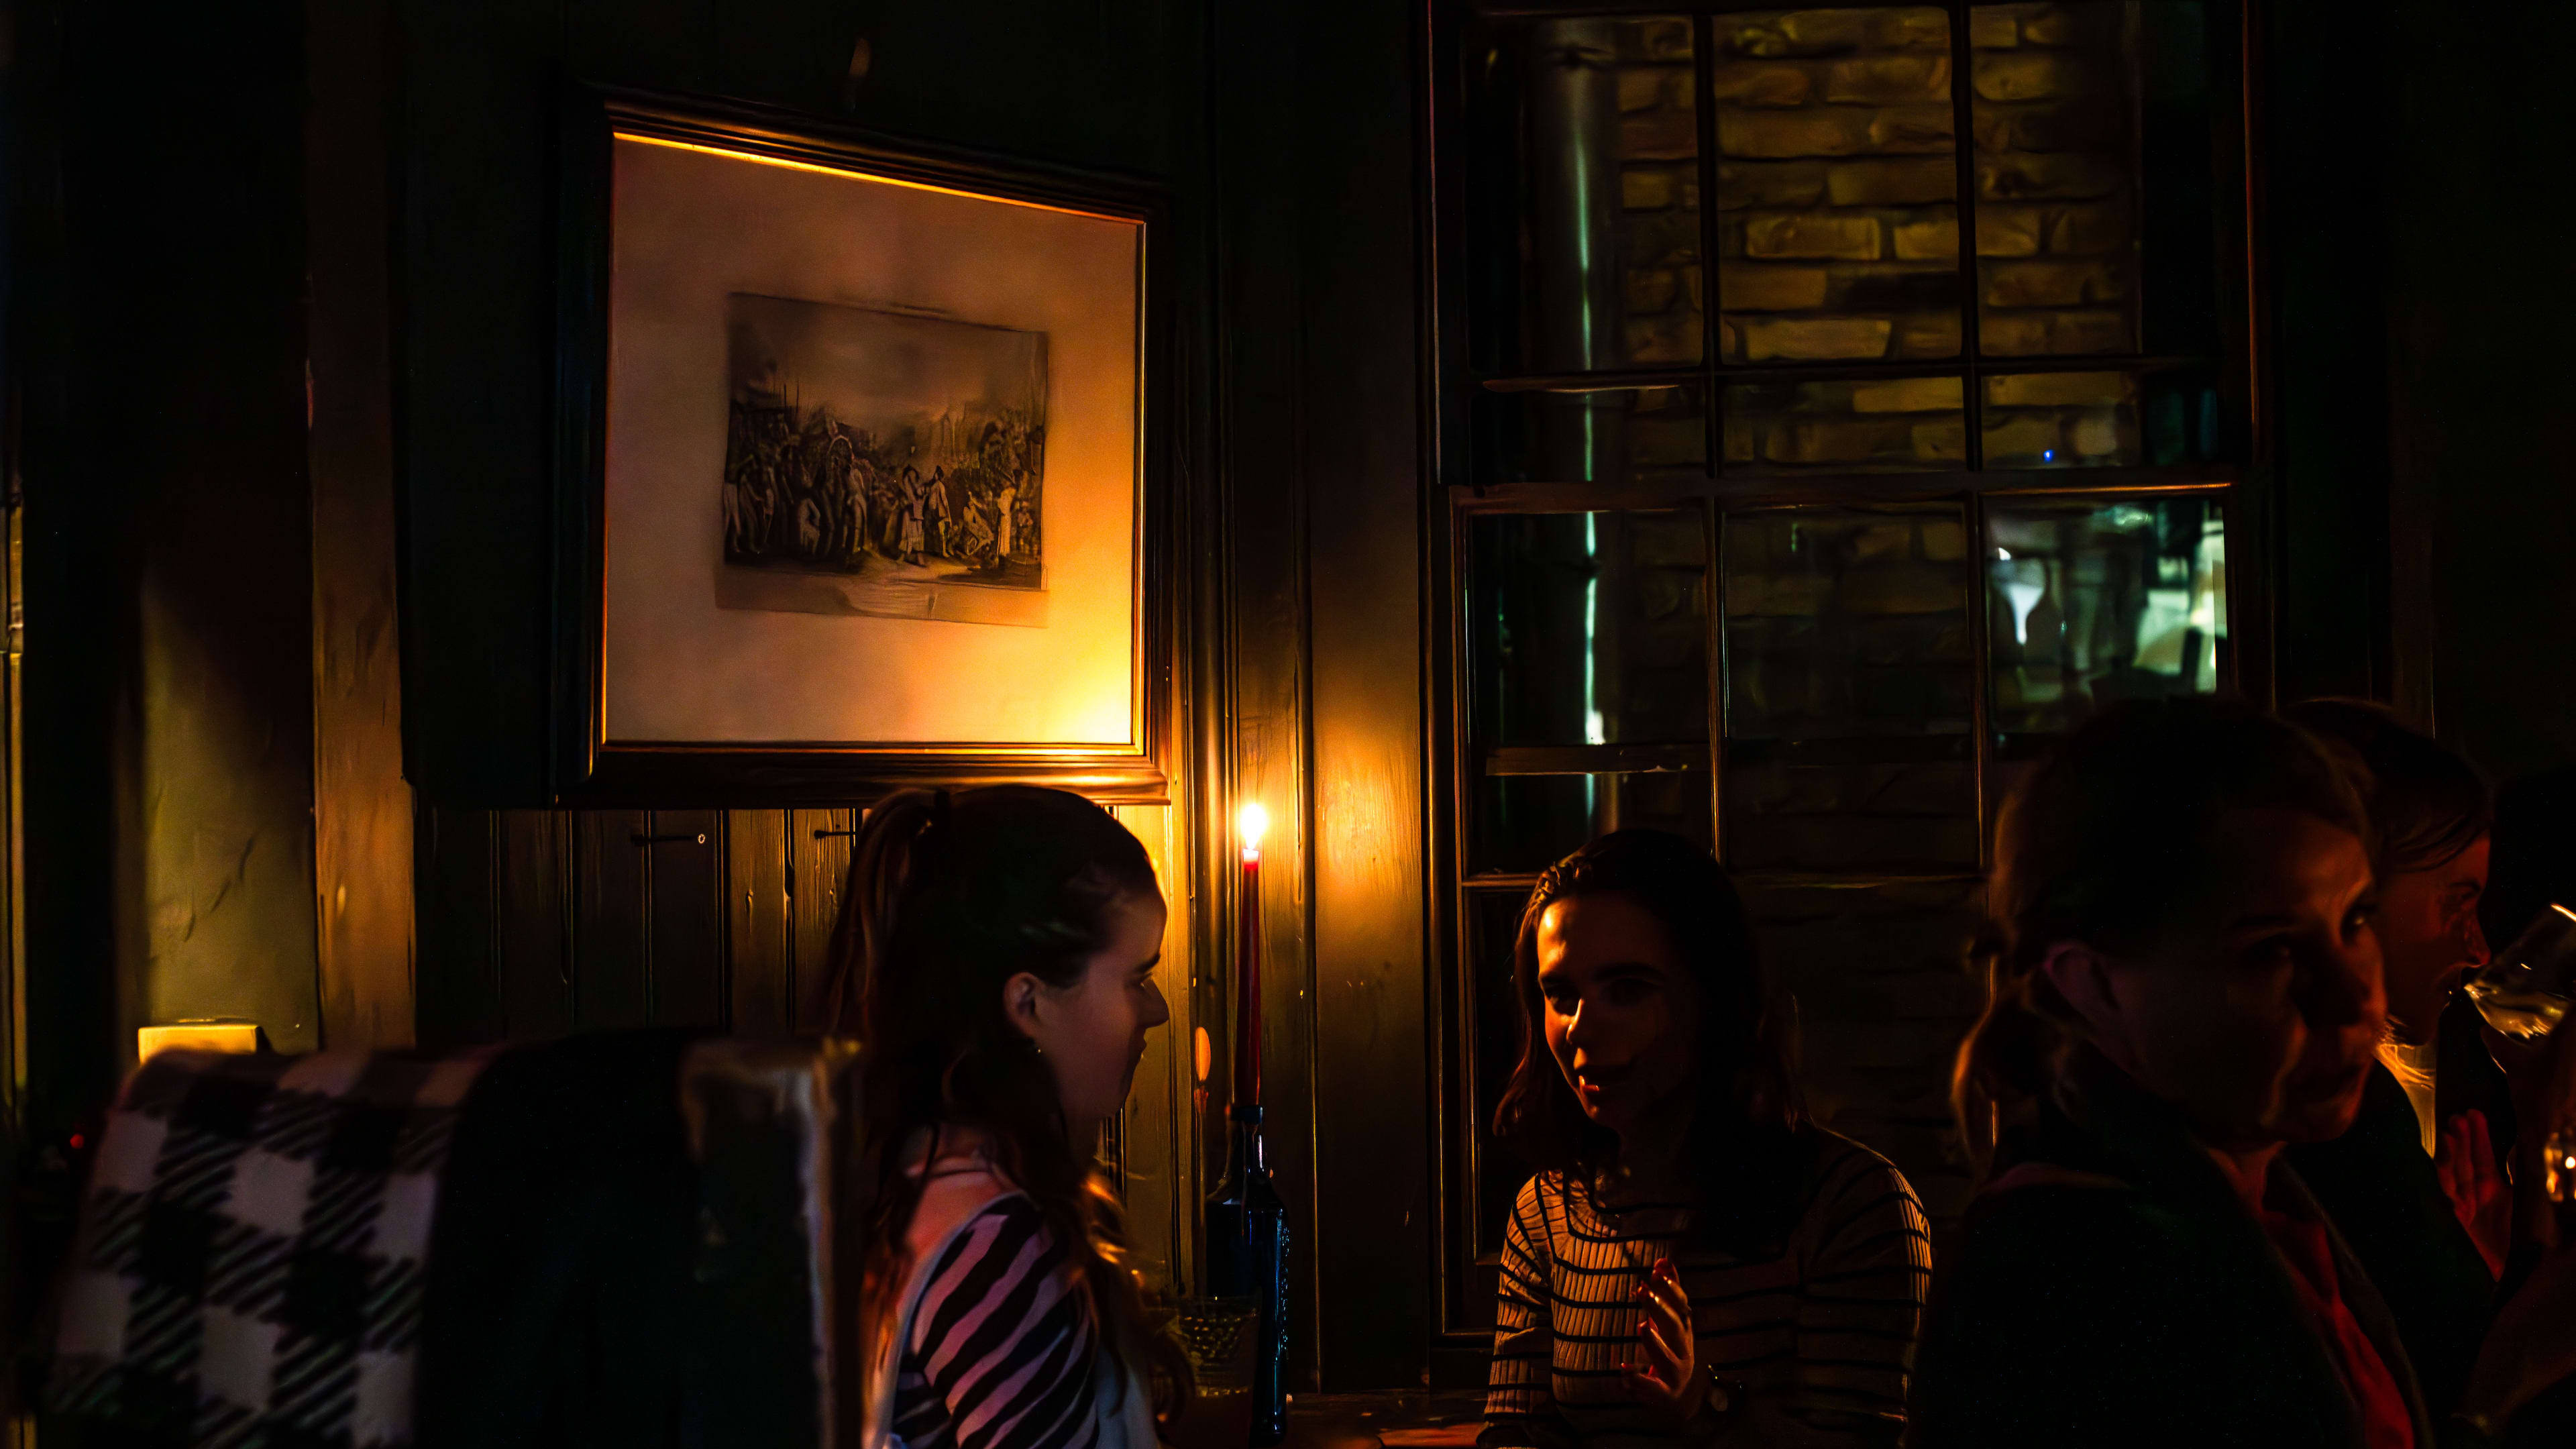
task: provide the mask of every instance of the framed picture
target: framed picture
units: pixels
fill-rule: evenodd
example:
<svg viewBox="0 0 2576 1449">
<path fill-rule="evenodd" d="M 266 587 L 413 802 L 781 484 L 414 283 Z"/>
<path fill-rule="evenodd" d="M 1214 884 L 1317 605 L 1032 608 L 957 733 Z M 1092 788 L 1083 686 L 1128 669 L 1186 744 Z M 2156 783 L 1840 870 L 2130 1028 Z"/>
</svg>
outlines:
<svg viewBox="0 0 2576 1449">
<path fill-rule="evenodd" d="M 1108 180 L 917 152 L 760 113 L 585 91 L 567 114 L 559 387 L 556 796 L 564 801 L 738 804 L 864 800 L 904 784 L 1037 780 L 1125 802 L 1166 798 L 1160 751 L 1168 702 L 1154 685 L 1165 585 L 1152 416 L 1156 197 Z"/>
</svg>

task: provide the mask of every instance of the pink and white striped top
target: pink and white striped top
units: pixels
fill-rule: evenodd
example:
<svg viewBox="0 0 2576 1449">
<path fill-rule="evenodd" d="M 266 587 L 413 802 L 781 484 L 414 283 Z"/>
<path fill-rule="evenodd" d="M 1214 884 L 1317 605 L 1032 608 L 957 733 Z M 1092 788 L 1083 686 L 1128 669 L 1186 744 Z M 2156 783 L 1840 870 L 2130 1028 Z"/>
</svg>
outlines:
<svg viewBox="0 0 2576 1449">
<path fill-rule="evenodd" d="M 893 1429 L 905 1449 L 1092 1449 L 1098 1436 L 1097 1383 L 1098 1324 L 1087 1289 L 1070 1267 L 1070 1255 L 1026 1196 L 1012 1191 L 986 1204 L 957 1233 L 930 1268 L 896 1375 Z"/>
</svg>

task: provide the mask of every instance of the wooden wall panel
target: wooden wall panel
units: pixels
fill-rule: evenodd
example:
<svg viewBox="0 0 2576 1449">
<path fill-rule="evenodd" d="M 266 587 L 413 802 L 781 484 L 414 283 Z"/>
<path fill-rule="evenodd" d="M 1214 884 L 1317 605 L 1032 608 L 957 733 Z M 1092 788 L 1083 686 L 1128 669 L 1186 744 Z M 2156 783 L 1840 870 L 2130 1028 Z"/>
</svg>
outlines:
<svg viewBox="0 0 2576 1449">
<path fill-rule="evenodd" d="M 577 1021 L 566 903 L 567 861 L 565 818 L 553 811 L 515 810 L 500 812 L 496 829 L 495 909 L 499 991 L 506 1034 L 521 1038 L 556 1035 L 571 1030 Z"/>
<path fill-rule="evenodd" d="M 789 811 L 787 888 L 791 898 L 791 993 L 793 1026 L 800 1033 L 822 1034 L 826 1027 L 823 1010 L 829 943 L 839 912 L 859 811 L 847 809 Z"/>
<path fill-rule="evenodd" d="M 506 1035 L 495 952 L 495 815 L 471 808 L 425 807 L 415 812 L 415 853 L 419 932 L 417 1034 L 420 1044 L 434 1050 L 497 1040 Z"/>
<path fill-rule="evenodd" d="M 792 931 L 786 891 L 786 835 L 789 812 L 778 810 L 727 811 L 724 823 L 727 937 L 731 967 L 730 1024 L 735 1033 L 778 1036 L 791 1030 L 793 978 Z"/>
<path fill-rule="evenodd" d="M 586 1030 L 646 1025 L 651 1020 L 652 962 L 648 942 L 650 895 L 647 863 L 650 814 L 643 811 L 590 811 L 559 816 L 569 829 L 572 852 L 574 994 L 577 1025 Z"/>
<path fill-rule="evenodd" d="M 651 1019 L 656 1023 L 721 1028 L 728 1023 L 723 902 L 722 816 L 717 811 L 654 811 L 648 816 L 651 845 L 647 851 Z"/>
</svg>

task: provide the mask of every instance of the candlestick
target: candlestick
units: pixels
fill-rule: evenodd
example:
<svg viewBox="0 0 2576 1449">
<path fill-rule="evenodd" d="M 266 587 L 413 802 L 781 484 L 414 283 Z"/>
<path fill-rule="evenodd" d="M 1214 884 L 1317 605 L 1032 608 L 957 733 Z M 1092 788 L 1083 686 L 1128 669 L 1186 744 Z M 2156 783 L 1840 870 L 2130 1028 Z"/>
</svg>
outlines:
<svg viewBox="0 0 2576 1449">
<path fill-rule="evenodd" d="M 1284 1208 L 1267 1171 L 1261 1133 L 1260 1076 L 1260 844 L 1267 825 L 1267 812 L 1255 802 L 1244 805 L 1237 820 L 1242 846 L 1237 910 L 1236 1031 L 1228 1161 L 1224 1175 L 1205 1205 L 1207 1288 L 1211 1296 L 1249 1299 L 1255 1311 L 1251 1443 L 1276 1445 L 1285 1438 L 1286 1262 L 1288 1242 Z"/>
<path fill-rule="evenodd" d="M 1237 1017 L 1232 1107 L 1260 1106 L 1261 997 L 1260 992 L 1260 898 L 1261 842 L 1268 825 L 1267 812 L 1258 802 L 1249 802 L 1239 810 L 1237 824 L 1242 841 L 1239 891 L 1237 897 L 1237 948 L 1236 959 Z"/>
</svg>

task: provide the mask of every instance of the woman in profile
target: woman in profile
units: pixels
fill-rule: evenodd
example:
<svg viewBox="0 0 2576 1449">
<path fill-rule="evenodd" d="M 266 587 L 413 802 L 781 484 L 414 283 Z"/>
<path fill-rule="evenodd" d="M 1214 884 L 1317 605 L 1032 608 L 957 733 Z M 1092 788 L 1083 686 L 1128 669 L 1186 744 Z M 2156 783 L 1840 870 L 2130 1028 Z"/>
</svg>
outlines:
<svg viewBox="0 0 2576 1449">
<path fill-rule="evenodd" d="M 1066 792 L 1007 785 L 957 794 L 903 792 L 875 806 L 858 840 L 832 945 L 829 1014 L 837 1031 L 861 1039 L 869 1209 L 858 1230 L 863 1286 L 856 1328 L 869 1371 L 865 1449 L 1147 1449 L 1157 1438 L 1153 1384 L 1168 1402 L 1186 1394 L 1186 1369 L 1171 1341 L 1148 1331 L 1146 1295 L 1124 1252 L 1117 1203 L 1090 1154 L 1101 1128 L 1123 1105 L 1146 1037 L 1170 1015 L 1155 981 L 1166 911 L 1150 861 L 1140 843 L 1102 808 Z"/>
<path fill-rule="evenodd" d="M 1913 1412 L 1919 1449 L 2191 1445 L 2405 1449 L 2486 1442 L 2537 1391 L 2576 1365 L 2576 1258 L 2553 1258 L 2499 1314 L 2467 1373 L 2455 1420 L 2436 1421 L 2384 1300 L 2282 1150 L 2339 1136 L 2355 1120 L 2386 1016 L 2369 820 L 2353 782 L 2310 734 L 2245 706 L 2182 698 L 2119 706 L 2085 724 L 2027 779 L 2001 814 L 1990 886 L 1992 1005 L 1963 1048 L 1955 1093 L 1964 1133 L 1992 1167 L 1932 1300 Z"/>
<path fill-rule="evenodd" d="M 1514 953 L 1523 1045 L 1495 1130 L 1539 1170 L 1520 1192 L 1505 1236 L 1485 1448 L 1718 1441 L 1730 1444 L 1893 1444 L 1902 1433 L 1908 1370 L 1931 1263 L 1926 1223 L 1913 1190 L 1886 1160 L 1805 1121 L 1788 1066 L 1787 1025 L 1772 998 L 1741 899 L 1707 850 L 1659 831 L 1623 830 L 1597 840 L 1542 874 L 1522 917 Z"/>
</svg>

